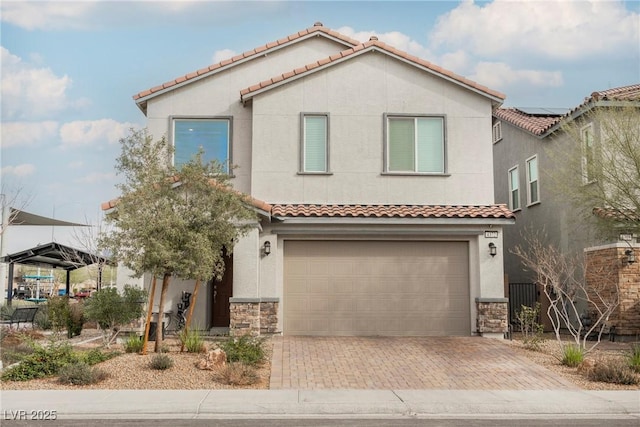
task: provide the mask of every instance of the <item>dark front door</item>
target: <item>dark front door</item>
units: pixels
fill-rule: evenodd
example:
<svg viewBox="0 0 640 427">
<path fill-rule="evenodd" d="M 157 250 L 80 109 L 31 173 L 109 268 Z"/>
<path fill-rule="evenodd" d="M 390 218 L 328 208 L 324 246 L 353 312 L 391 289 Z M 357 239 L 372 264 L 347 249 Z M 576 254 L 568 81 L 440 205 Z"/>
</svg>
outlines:
<svg viewBox="0 0 640 427">
<path fill-rule="evenodd" d="M 230 323 L 230 311 L 229 298 L 232 297 L 233 283 L 233 262 L 232 255 L 230 255 L 225 257 L 225 272 L 223 278 L 219 281 L 215 279 L 213 281 L 213 306 L 212 327 L 229 327 Z"/>
</svg>

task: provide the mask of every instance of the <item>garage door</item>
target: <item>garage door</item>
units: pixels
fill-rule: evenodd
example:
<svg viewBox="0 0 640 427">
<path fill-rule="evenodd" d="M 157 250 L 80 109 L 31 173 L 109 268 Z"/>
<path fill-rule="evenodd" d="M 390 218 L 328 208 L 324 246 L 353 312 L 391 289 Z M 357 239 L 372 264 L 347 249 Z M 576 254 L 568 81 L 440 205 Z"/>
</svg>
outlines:
<svg viewBox="0 0 640 427">
<path fill-rule="evenodd" d="M 467 242 L 403 242 L 381 241 L 286 241 L 284 247 L 284 275 L 283 328 L 286 335 L 367 335 L 410 336 L 470 335 L 469 269 Z"/>
</svg>

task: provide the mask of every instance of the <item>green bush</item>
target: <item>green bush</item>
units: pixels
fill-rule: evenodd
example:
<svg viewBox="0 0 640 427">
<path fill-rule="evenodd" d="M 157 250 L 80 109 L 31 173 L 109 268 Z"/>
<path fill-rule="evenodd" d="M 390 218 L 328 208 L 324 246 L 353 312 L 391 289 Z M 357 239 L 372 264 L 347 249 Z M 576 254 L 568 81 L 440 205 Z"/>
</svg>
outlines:
<svg viewBox="0 0 640 427">
<path fill-rule="evenodd" d="M 613 359 L 611 360 L 601 361 L 595 364 L 593 368 L 589 370 L 587 376 L 590 380 L 611 383 L 627 385 L 634 385 L 640 383 L 638 376 L 634 373 L 624 361 Z"/>
<path fill-rule="evenodd" d="M 68 339 L 69 338 L 80 335 L 82 330 L 85 319 L 83 306 L 82 303 L 78 303 L 74 304 L 69 304 L 69 311 L 67 319 L 67 327 L 66 325 Z"/>
<path fill-rule="evenodd" d="M 125 352 L 130 353 L 140 353 L 142 350 L 144 342 L 141 338 L 135 334 L 131 334 L 124 343 Z"/>
<path fill-rule="evenodd" d="M 199 353 L 205 351 L 205 347 L 204 340 L 201 334 L 197 329 L 185 328 L 180 333 L 179 337 L 182 345 L 186 348 L 188 352 L 193 353 Z"/>
<path fill-rule="evenodd" d="M 172 359 L 166 354 L 162 353 L 153 356 L 149 364 L 149 368 L 156 370 L 164 370 L 168 369 L 172 367 L 174 363 Z"/>
<path fill-rule="evenodd" d="M 53 329 L 57 332 L 60 332 L 64 328 L 67 332 L 67 337 L 71 338 L 74 336 L 80 335 L 85 320 L 83 307 L 81 303 L 75 303 L 71 304 L 68 296 L 57 296 L 49 299 L 47 303 L 48 313 L 48 319 L 51 323 Z"/>
<path fill-rule="evenodd" d="M 561 363 L 566 366 L 571 367 L 576 367 L 583 362 L 584 358 L 584 349 L 574 344 L 569 344 L 565 346 L 564 345 L 563 350 Z"/>
<path fill-rule="evenodd" d="M 250 365 L 256 365 L 263 361 L 264 357 L 263 340 L 245 335 L 240 337 L 234 338 L 232 337 L 220 344 L 220 346 L 226 353 L 228 362 L 241 362 Z"/>
<path fill-rule="evenodd" d="M 3 366 L 7 366 L 12 364 L 18 362 L 23 359 L 28 355 L 32 354 L 34 350 L 30 344 L 26 343 L 20 343 L 20 344 L 6 348 L 8 347 L 3 347 L 1 355 Z"/>
<path fill-rule="evenodd" d="M 117 356 L 119 354 L 116 352 L 105 352 L 99 348 L 95 348 L 78 354 L 78 359 L 82 362 L 86 363 L 89 365 L 94 365 L 105 361 Z"/>
<path fill-rule="evenodd" d="M 68 364 L 78 362 L 78 357 L 73 351 L 71 346 L 67 343 L 57 343 L 53 342 L 46 347 L 33 343 L 33 352 L 23 358 L 19 364 L 8 369 L 2 373 L 2 380 L 15 381 L 24 381 L 36 378 L 41 378 L 54 375 L 58 372 L 60 368 Z"/>
<path fill-rule="evenodd" d="M 80 362 L 76 363 L 72 363 L 60 368 L 58 382 L 63 384 L 80 385 L 85 385 L 94 384 L 103 380 L 108 376 L 106 372 L 96 367 L 92 367 L 88 364 L 84 362 Z"/>
<path fill-rule="evenodd" d="M 41 304 L 38 311 L 36 313 L 33 324 L 37 327 L 43 330 L 50 330 L 53 328 L 53 324 L 50 318 L 49 313 L 49 304 Z"/>
<path fill-rule="evenodd" d="M 539 351 L 541 344 L 544 340 L 543 335 L 544 329 L 543 325 L 539 324 L 537 321 L 539 317 L 540 309 L 540 303 L 536 303 L 534 307 L 529 307 L 522 304 L 520 311 L 515 314 L 518 321 L 520 329 L 522 333 L 524 347 L 530 350 Z"/>
<path fill-rule="evenodd" d="M 627 355 L 629 367 L 634 371 L 638 373 L 640 373 L 640 344 L 634 344 L 631 349 L 630 353 Z"/>
<path fill-rule="evenodd" d="M 214 374 L 214 380 L 221 383 L 231 385 L 244 386 L 254 384 L 260 380 L 254 367 L 240 362 L 230 362 Z"/>
</svg>

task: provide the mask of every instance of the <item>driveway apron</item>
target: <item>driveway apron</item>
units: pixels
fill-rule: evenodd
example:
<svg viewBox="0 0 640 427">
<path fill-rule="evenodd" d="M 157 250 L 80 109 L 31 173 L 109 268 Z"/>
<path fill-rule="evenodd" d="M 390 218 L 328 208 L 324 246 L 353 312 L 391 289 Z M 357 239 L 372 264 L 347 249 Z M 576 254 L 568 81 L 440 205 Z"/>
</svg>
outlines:
<svg viewBox="0 0 640 427">
<path fill-rule="evenodd" d="M 550 371 L 519 355 L 505 343 L 492 339 L 477 337 L 332 337 L 280 336 L 274 338 L 270 389 L 441 389 L 464 390 L 569 390 L 578 388 Z"/>
</svg>

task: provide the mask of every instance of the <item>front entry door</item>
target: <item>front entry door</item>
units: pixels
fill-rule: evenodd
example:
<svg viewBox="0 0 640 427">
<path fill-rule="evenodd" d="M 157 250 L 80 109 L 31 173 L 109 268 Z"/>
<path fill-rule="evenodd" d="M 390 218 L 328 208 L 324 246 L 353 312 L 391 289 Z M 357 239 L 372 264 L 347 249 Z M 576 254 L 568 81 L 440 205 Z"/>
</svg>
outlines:
<svg viewBox="0 0 640 427">
<path fill-rule="evenodd" d="M 233 284 L 233 262 L 232 255 L 225 257 L 225 272 L 221 281 L 213 279 L 213 306 L 212 327 L 229 327 L 230 323 L 230 307 L 229 300 L 232 296 Z"/>
</svg>

